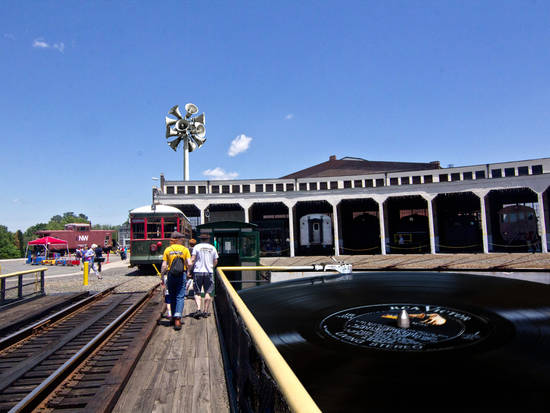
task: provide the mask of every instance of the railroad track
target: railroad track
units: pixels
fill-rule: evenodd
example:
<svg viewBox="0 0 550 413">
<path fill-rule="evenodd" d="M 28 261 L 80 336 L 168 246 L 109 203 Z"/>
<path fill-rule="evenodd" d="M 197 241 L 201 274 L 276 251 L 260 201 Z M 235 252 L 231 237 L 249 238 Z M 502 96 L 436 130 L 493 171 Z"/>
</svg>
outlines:
<svg viewBox="0 0 550 413">
<path fill-rule="evenodd" d="M 24 329 L 29 326 L 38 322 L 43 319 L 47 319 L 76 303 L 81 302 L 85 299 L 91 297 L 88 291 L 74 295 L 70 295 L 65 299 L 56 301 L 52 303 L 48 302 L 38 311 L 32 311 L 37 309 L 35 307 L 27 314 L 23 317 L 18 318 L 0 327 L 0 343 L 4 338 Z M 26 305 L 24 302 L 17 305 Z M 10 306 L 6 306 L 9 312 Z M 0 312 L 4 310 L 4 308 L 0 308 Z"/>
<path fill-rule="evenodd" d="M 0 341 L 0 412 L 37 411 L 95 412 L 108 410 L 115 402 L 133 367 L 156 325 L 162 303 L 161 293 L 155 288 L 147 292 L 135 293 L 106 293 L 68 313 L 58 314 L 55 320 L 44 320 L 19 333 Z"/>
</svg>

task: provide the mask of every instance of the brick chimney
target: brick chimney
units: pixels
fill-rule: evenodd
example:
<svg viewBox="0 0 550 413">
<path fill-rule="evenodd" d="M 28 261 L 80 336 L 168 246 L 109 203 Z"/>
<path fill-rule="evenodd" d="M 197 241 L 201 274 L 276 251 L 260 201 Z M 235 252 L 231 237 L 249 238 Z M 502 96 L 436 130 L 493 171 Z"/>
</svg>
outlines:
<svg viewBox="0 0 550 413">
<path fill-rule="evenodd" d="M 329 161 L 335 161 L 336 160 L 336 156 L 335 155 L 331 155 L 329 158 Z"/>
</svg>

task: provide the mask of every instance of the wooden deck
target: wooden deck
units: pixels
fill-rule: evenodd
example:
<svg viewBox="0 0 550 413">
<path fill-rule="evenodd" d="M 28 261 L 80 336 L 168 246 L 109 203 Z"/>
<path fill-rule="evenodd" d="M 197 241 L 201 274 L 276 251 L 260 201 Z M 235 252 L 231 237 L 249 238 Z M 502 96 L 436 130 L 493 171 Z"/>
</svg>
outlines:
<svg viewBox="0 0 550 413">
<path fill-rule="evenodd" d="M 184 324 L 180 331 L 176 331 L 164 320 L 157 327 L 146 349 L 142 355 L 114 410 L 119 413 L 134 412 L 160 412 L 219 413 L 230 412 L 218 334 L 213 313 L 209 318 L 197 320 L 190 317 L 183 318 Z M 194 300 L 186 299 L 184 311 L 186 315 L 196 310 Z"/>
<path fill-rule="evenodd" d="M 336 259 L 352 265 L 354 270 L 407 270 L 484 271 L 550 271 L 550 253 L 497 253 L 481 254 L 398 254 L 376 255 L 341 255 Z M 261 257 L 261 265 L 274 266 L 297 266 L 319 264 L 331 264 L 335 262 L 328 256 L 302 257 Z"/>
</svg>

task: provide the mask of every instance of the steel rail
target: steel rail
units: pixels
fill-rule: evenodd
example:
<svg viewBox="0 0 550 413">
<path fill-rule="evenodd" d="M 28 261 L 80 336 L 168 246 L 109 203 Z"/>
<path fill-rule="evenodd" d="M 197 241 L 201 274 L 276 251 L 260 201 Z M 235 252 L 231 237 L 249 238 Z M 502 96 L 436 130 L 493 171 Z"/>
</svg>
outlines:
<svg viewBox="0 0 550 413">
<path fill-rule="evenodd" d="M 291 267 L 268 267 L 253 266 L 249 267 L 217 267 L 218 274 L 234 304 L 236 309 L 243 320 L 259 352 L 262 356 L 275 379 L 292 412 L 299 413 L 317 413 L 321 411 L 297 377 L 275 346 L 226 277 L 224 271 L 265 270 L 299 271 L 305 269 L 313 269 L 313 266 Z"/>
<path fill-rule="evenodd" d="M 0 340 L 0 351 L 4 350 L 16 343 L 32 335 L 36 332 L 44 328 L 53 323 L 58 321 L 71 314 L 80 308 L 96 301 L 113 292 L 116 287 L 112 287 L 110 288 L 83 299 L 63 309 L 16 332 Z"/>
<path fill-rule="evenodd" d="M 120 324 L 132 313 L 138 310 L 145 301 L 150 299 L 156 288 L 155 286 L 139 300 L 128 308 L 77 352 L 68 360 L 18 403 L 13 408 L 9 410 L 9 413 L 14 413 L 32 410 L 40 401 L 46 397 L 45 394 L 51 386 L 63 380 L 64 376 L 69 374 L 93 351 L 95 347 L 102 343 L 113 331 L 117 329 Z"/>
</svg>

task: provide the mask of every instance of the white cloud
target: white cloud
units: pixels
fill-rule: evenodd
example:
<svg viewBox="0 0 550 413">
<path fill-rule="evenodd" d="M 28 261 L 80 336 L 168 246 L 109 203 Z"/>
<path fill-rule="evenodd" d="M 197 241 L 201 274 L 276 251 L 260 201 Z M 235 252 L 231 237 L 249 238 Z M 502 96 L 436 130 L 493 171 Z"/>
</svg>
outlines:
<svg viewBox="0 0 550 413">
<path fill-rule="evenodd" d="M 290 113 L 292 114 L 288 114 L 285 116 L 285 120 L 290 120 L 294 118 L 294 114 Z"/>
<path fill-rule="evenodd" d="M 65 52 L 64 51 L 65 46 L 63 42 L 55 43 L 52 46 L 41 38 L 38 38 L 33 41 L 32 47 L 34 48 L 38 48 L 47 49 L 52 48 L 57 50 L 61 53 Z"/>
<path fill-rule="evenodd" d="M 59 42 L 61 43 L 57 43 L 53 45 L 53 48 L 58 50 L 59 52 L 63 53 L 65 46 L 63 42 Z"/>
<path fill-rule="evenodd" d="M 35 39 L 32 46 L 35 48 L 48 48 L 50 47 L 48 43 L 47 43 L 41 39 Z"/>
<path fill-rule="evenodd" d="M 240 153 L 244 152 L 249 148 L 252 138 L 247 136 L 243 134 L 242 134 L 238 136 L 231 142 L 231 145 L 228 151 L 228 155 L 232 157 L 233 157 Z"/>
<path fill-rule="evenodd" d="M 203 175 L 215 180 L 228 180 L 235 179 L 238 177 L 238 173 L 234 172 L 227 172 L 221 168 L 220 167 L 216 167 L 216 168 L 203 171 Z"/>
</svg>

